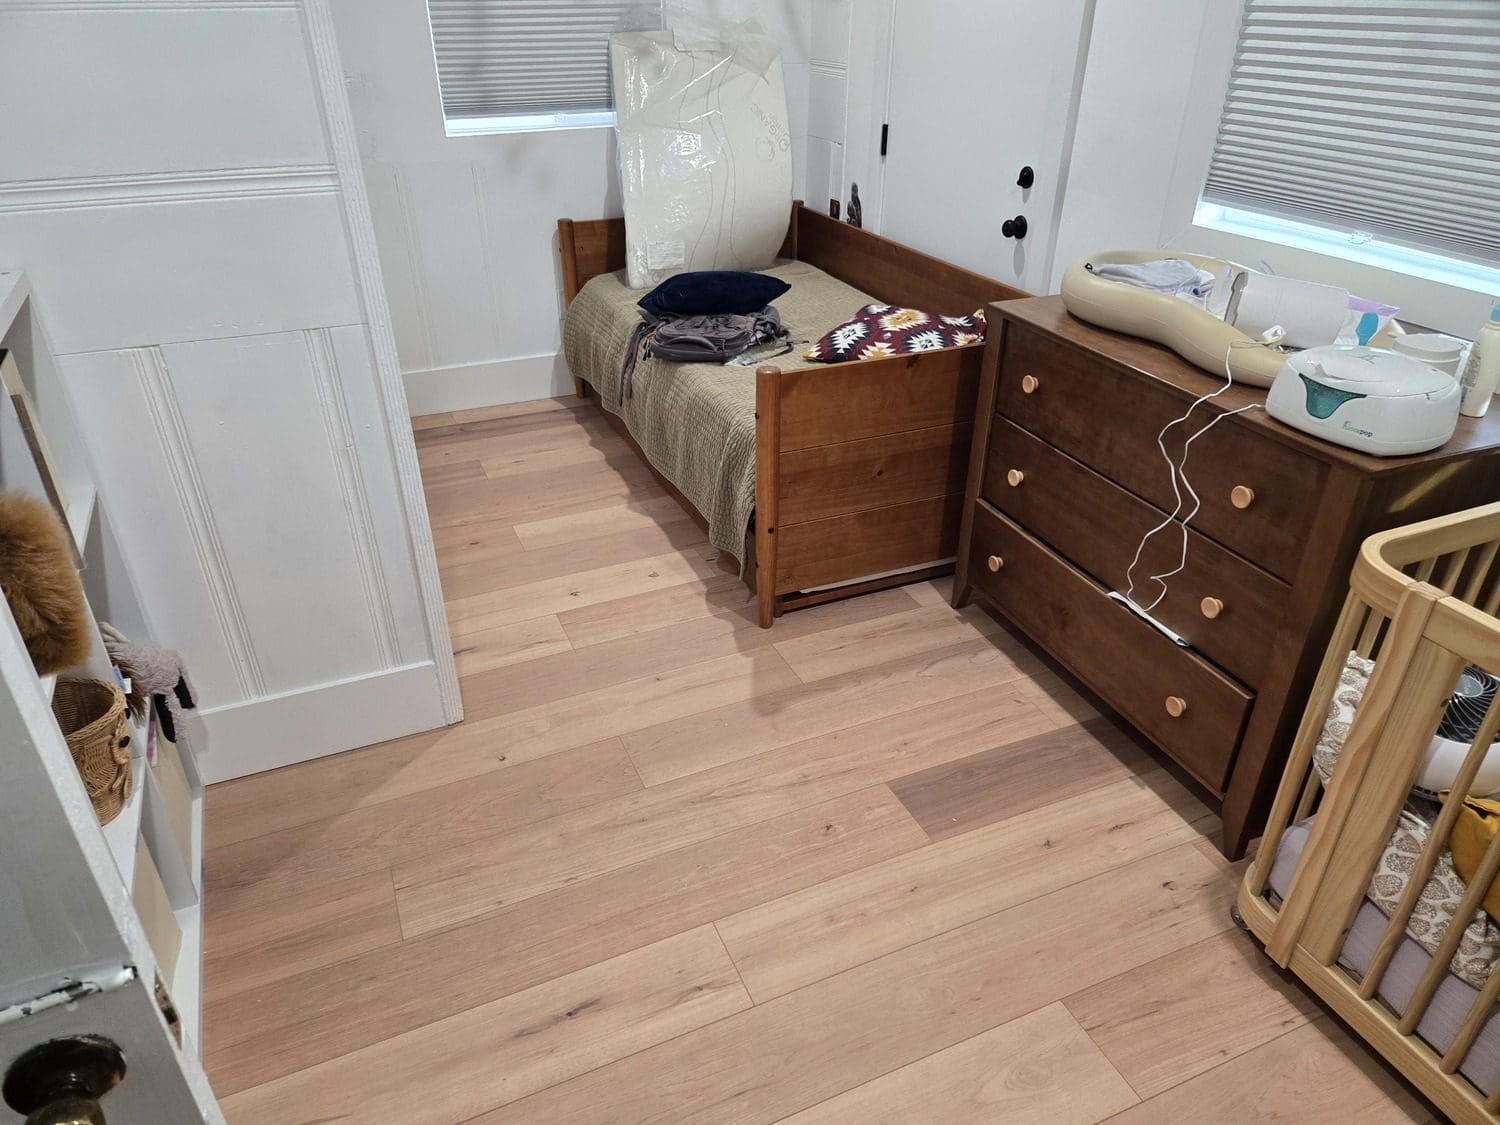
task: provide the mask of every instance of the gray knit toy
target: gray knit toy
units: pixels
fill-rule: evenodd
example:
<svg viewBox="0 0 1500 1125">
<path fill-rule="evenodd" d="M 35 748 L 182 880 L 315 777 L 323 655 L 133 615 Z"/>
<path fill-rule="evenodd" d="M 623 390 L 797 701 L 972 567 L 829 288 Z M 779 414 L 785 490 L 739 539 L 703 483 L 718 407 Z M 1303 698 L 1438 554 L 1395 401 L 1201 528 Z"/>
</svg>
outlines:
<svg viewBox="0 0 1500 1125">
<path fill-rule="evenodd" d="M 110 659 L 131 682 L 131 691 L 126 698 L 131 710 L 139 717 L 144 715 L 148 702 L 154 706 L 159 728 L 166 739 L 173 742 L 178 740 L 178 729 L 183 721 L 182 710 L 196 708 L 196 696 L 187 677 L 186 668 L 179 654 L 172 650 L 146 643 L 131 641 L 108 623 L 101 622 L 100 627 Z"/>
</svg>

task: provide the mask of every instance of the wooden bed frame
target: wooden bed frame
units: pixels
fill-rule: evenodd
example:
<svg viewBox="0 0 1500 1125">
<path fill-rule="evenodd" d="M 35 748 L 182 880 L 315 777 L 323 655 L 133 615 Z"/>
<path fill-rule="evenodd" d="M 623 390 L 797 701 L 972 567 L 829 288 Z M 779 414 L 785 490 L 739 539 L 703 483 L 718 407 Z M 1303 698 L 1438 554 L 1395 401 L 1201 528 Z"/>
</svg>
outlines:
<svg viewBox="0 0 1500 1125">
<path fill-rule="evenodd" d="M 747 536 L 745 580 L 757 594 L 759 624 L 766 628 L 784 611 L 949 573 L 952 562 L 923 566 L 955 556 L 984 347 L 971 346 L 791 371 L 768 365 L 757 369 L 756 511 L 753 536 Z M 951 315 L 967 314 L 992 302 L 1029 294 L 807 209 L 795 202 L 782 256 L 802 260 L 883 302 Z M 624 220 L 561 220 L 558 227 L 566 303 L 594 276 L 626 268 Z M 658 477 L 700 523 L 707 523 L 677 489 Z M 640 452 L 620 418 L 605 410 L 605 417 Z M 588 383 L 574 375 L 579 397 L 590 395 Z"/>
</svg>

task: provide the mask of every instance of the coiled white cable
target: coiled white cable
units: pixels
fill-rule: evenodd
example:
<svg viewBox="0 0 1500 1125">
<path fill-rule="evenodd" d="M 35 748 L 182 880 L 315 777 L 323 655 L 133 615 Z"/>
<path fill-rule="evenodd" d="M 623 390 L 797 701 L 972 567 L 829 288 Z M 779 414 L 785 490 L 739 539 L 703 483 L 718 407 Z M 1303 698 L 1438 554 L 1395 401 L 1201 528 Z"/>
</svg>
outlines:
<svg viewBox="0 0 1500 1125">
<path fill-rule="evenodd" d="M 1183 415 L 1167 423 L 1157 435 L 1157 446 L 1170 471 L 1175 504 L 1171 513 L 1142 537 L 1126 573 L 1127 589 L 1124 596 L 1130 604 L 1148 614 L 1160 604 L 1168 592 L 1167 579 L 1185 570 L 1188 545 L 1188 526 L 1201 508 L 1201 498 L 1186 476 L 1186 464 L 1192 443 L 1225 418 L 1261 408 L 1262 404 L 1254 403 L 1216 415 L 1184 441 L 1180 463 L 1174 463 L 1165 445 L 1165 435 L 1175 426 L 1187 422 L 1198 405 L 1215 399 L 1234 384 L 1229 360 L 1235 347 L 1264 347 L 1274 343 L 1280 338 L 1274 328 L 1259 340 L 1232 340 L 1225 352 L 1225 381 L 1223 385 L 1193 401 Z M 1154 600 L 1144 607 L 1135 601 L 1135 581 L 1133 575 L 1148 542 L 1160 532 L 1173 525 L 1178 528 L 1181 542 L 1178 563 L 1172 569 L 1148 576 L 1148 580 L 1161 587 Z M 1191 510 L 1183 517 L 1184 491 L 1191 499 Z"/>
</svg>

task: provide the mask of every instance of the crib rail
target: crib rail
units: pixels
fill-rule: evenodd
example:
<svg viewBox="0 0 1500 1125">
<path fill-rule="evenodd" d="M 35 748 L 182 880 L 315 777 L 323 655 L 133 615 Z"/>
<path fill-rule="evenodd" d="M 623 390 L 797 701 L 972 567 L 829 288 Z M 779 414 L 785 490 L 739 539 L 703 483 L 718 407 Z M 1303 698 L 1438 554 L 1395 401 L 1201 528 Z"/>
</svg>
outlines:
<svg viewBox="0 0 1500 1125">
<path fill-rule="evenodd" d="M 1441 1054 L 1417 1035 L 1465 933 L 1500 871 L 1500 833 L 1492 840 L 1410 998 L 1399 1013 L 1386 1006 L 1381 988 L 1493 742 L 1500 736 L 1500 698 L 1489 705 L 1441 801 L 1432 828 L 1362 976 L 1338 965 L 1343 945 L 1463 671 L 1471 664 L 1500 677 L 1500 503 L 1371 536 L 1357 557 L 1347 598 L 1293 745 L 1257 856 L 1242 886 L 1241 908 L 1275 960 L 1299 973 L 1452 1115 L 1465 1120 L 1500 1121 L 1500 1088 L 1485 1096 L 1459 1074 L 1500 1001 L 1500 972 L 1492 972 Z M 1313 765 L 1314 754 L 1351 650 L 1375 664 L 1326 789 Z M 1311 818 L 1309 833 L 1283 898 L 1278 899 L 1268 884 L 1287 829 Z"/>
</svg>

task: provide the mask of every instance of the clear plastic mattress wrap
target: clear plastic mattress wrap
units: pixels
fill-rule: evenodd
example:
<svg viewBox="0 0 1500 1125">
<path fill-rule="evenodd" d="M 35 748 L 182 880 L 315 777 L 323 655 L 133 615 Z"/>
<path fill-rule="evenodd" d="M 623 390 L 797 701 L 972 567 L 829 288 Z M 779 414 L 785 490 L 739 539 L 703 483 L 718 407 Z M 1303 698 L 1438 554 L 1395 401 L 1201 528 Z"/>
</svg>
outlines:
<svg viewBox="0 0 1500 1125">
<path fill-rule="evenodd" d="M 791 142 L 780 50 L 755 21 L 730 21 L 667 5 L 631 9 L 621 18 L 610 45 L 630 287 L 647 288 L 683 271 L 703 269 L 760 269 L 770 266 L 785 238 L 790 212 L 792 176 Z"/>
</svg>

